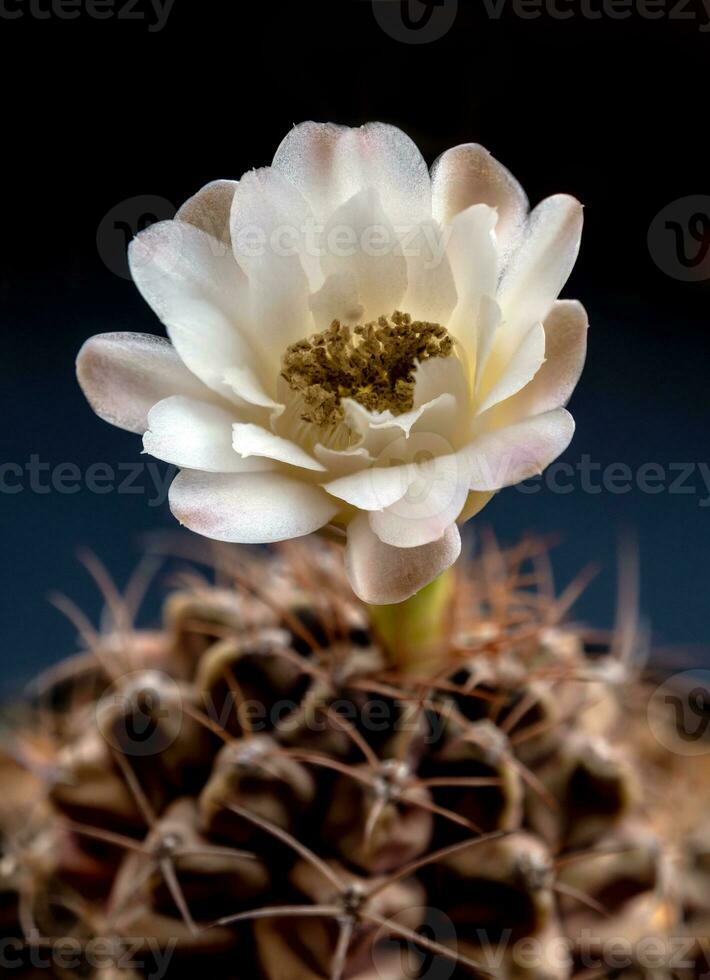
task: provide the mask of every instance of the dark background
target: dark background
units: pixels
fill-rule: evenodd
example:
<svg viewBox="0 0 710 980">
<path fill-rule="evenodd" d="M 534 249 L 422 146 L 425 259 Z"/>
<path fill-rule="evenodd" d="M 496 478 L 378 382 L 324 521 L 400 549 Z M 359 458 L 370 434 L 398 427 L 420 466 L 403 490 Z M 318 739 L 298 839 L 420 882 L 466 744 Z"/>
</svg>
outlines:
<svg viewBox="0 0 710 980">
<path fill-rule="evenodd" d="M 307 118 L 355 124 L 375 118 L 399 124 L 417 141 L 429 162 L 452 144 L 481 141 L 518 176 L 534 202 L 557 190 L 571 192 L 585 202 L 587 223 L 579 264 L 564 294 L 584 300 L 592 321 L 587 369 L 571 404 L 578 432 L 565 458 L 574 463 L 586 452 L 598 463 L 695 463 L 708 461 L 709 281 L 685 282 L 659 268 L 647 246 L 648 227 L 661 209 L 687 195 L 710 194 L 706 136 L 710 34 L 701 32 L 702 7 L 690 8 L 701 20 L 584 18 L 523 20 L 510 10 L 498 20 L 487 17 L 482 0 L 461 0 L 454 26 L 439 40 L 414 46 L 392 38 L 377 24 L 369 1 L 204 3 L 177 0 L 164 31 L 149 32 L 148 21 L 0 17 L 0 50 L 4 67 L 2 235 L 5 253 L 0 266 L 3 348 L 0 358 L 2 461 L 88 464 L 136 462 L 141 440 L 108 426 L 92 415 L 74 380 L 73 361 L 80 344 L 94 332 L 129 329 L 160 332 L 160 324 L 121 272 L 122 234 L 112 223 L 117 214 L 131 221 L 131 198 L 146 194 L 178 205 L 207 181 L 266 164 L 290 125 Z M 570 493 L 504 491 L 479 518 L 510 543 L 525 529 L 561 533 L 555 561 L 561 584 L 592 560 L 605 569 L 578 605 L 578 615 L 601 626 L 610 623 L 614 611 L 616 546 L 620 529 L 634 529 L 640 544 L 643 606 L 659 646 L 674 645 L 680 658 L 710 665 L 707 601 L 709 508 L 699 504 L 709 494 L 696 474 L 687 493 Z M 26 476 L 22 492 L 0 494 L 2 673 L 6 690 L 14 690 L 38 668 L 74 650 L 74 631 L 46 601 L 51 590 L 66 591 L 95 621 L 100 605 L 96 591 L 75 558 L 79 545 L 93 549 L 122 583 L 138 561 L 146 532 L 176 526 L 166 506 L 151 508 L 149 481 L 143 494 L 33 493 Z"/>
</svg>

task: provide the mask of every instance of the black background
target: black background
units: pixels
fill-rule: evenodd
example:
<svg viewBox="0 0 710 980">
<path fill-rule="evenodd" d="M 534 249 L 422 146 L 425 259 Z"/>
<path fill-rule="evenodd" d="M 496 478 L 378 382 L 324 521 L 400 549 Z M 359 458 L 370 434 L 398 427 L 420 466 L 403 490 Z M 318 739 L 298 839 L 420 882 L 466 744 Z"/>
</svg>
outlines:
<svg viewBox="0 0 710 980">
<path fill-rule="evenodd" d="M 74 381 L 73 360 L 82 342 L 93 333 L 117 329 L 160 332 L 160 326 L 131 283 L 114 272 L 122 246 L 119 232 L 96 234 L 105 215 L 138 195 L 158 196 L 177 206 L 205 182 L 266 164 L 291 124 L 310 118 L 356 124 L 375 118 L 399 124 L 417 141 L 429 163 L 450 144 L 481 141 L 518 176 L 534 202 L 555 191 L 571 192 L 586 205 L 586 230 L 580 261 L 564 294 L 584 300 L 592 322 L 587 369 L 571 404 L 578 431 L 564 458 L 575 464 L 585 452 L 598 463 L 696 463 L 708 461 L 709 282 L 684 282 L 661 271 L 647 249 L 648 228 L 659 210 L 679 198 L 710 193 L 710 170 L 706 140 L 710 35 L 698 29 L 708 19 L 700 4 L 686 8 L 697 20 L 587 17 L 523 19 L 508 9 L 498 21 L 487 16 L 483 0 L 461 0 L 454 26 L 441 39 L 416 46 L 392 38 L 377 24 L 369 0 L 317 2 L 176 2 L 163 31 L 149 32 L 149 20 L 37 19 L 20 0 L 6 0 L 6 8 L 24 11 L 22 19 L 0 19 L 3 84 L 2 319 L 2 461 L 91 464 L 138 461 L 141 441 L 95 419 Z M 659 643 L 691 648 L 696 663 L 706 663 L 709 507 L 699 505 L 709 492 L 696 476 L 696 493 L 602 494 L 504 491 L 481 516 L 507 542 L 526 529 L 560 532 L 562 543 L 554 558 L 562 583 L 591 560 L 606 569 L 579 604 L 579 614 L 603 626 L 613 618 L 615 550 L 620 528 L 635 529 L 640 545 L 644 608 Z M 74 631 L 46 601 L 50 590 L 63 590 L 96 619 L 100 600 L 75 558 L 78 546 L 93 548 L 122 583 L 138 561 L 145 532 L 175 526 L 167 507 L 150 507 L 146 494 L 36 493 L 26 484 L 21 493 L 0 494 L 2 649 L 4 684 L 12 690 L 40 666 L 74 651 Z"/>
</svg>

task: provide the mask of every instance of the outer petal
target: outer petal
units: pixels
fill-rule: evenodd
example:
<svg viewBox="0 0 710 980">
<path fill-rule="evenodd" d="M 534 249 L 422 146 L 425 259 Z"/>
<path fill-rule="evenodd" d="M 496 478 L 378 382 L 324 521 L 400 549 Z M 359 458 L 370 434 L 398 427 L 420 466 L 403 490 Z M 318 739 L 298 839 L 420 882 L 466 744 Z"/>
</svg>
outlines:
<svg viewBox="0 0 710 980">
<path fill-rule="evenodd" d="M 435 219 L 444 224 L 452 221 L 455 216 L 470 206 L 477 204 L 486 204 L 497 211 L 496 236 L 501 254 L 508 254 L 520 239 L 529 207 L 527 197 L 521 186 L 508 170 L 492 157 L 486 149 L 476 144 L 465 144 L 447 150 L 437 160 L 432 169 L 432 211 Z"/>
<path fill-rule="evenodd" d="M 243 457 L 258 457 L 279 461 L 289 465 L 323 472 L 325 467 L 295 443 L 255 424 L 249 423 L 235 423 L 233 427 L 233 449 Z"/>
<path fill-rule="evenodd" d="M 249 277 L 251 300 L 251 317 L 259 332 L 262 350 L 272 373 L 278 373 L 279 358 L 289 344 L 304 337 L 313 329 L 308 303 L 310 287 L 318 288 L 323 283 L 317 254 L 308 255 L 304 236 L 308 223 L 313 221 L 310 208 L 300 193 L 279 173 L 270 167 L 244 174 L 235 192 L 231 215 L 231 232 L 235 259 Z M 310 284 L 306 269 L 316 281 Z"/>
<path fill-rule="evenodd" d="M 461 539 L 456 525 L 449 526 L 439 540 L 420 547 L 403 549 L 384 544 L 371 530 L 367 515 L 359 515 L 349 525 L 345 560 L 348 577 L 355 593 L 363 601 L 372 604 L 390 604 L 404 601 L 435 579 L 438 575 L 455 562 L 461 552 Z"/>
<path fill-rule="evenodd" d="M 573 267 L 579 250 L 583 220 L 582 205 L 575 199 L 566 195 L 557 195 L 542 202 L 531 214 L 522 245 L 512 257 L 501 282 L 498 297 L 504 316 L 504 328 L 501 332 L 501 340 L 508 351 L 514 349 L 528 330 L 537 322 L 544 322 Z"/>
<path fill-rule="evenodd" d="M 356 281 L 359 297 L 364 309 L 363 316 L 366 321 L 384 315 L 389 315 L 398 309 L 407 286 L 406 261 L 399 251 L 397 236 L 381 205 L 378 190 L 367 189 L 353 196 L 332 214 L 324 232 L 324 252 L 321 261 L 325 275 L 352 273 Z"/>
<path fill-rule="evenodd" d="M 415 477 L 414 468 L 408 464 L 397 466 L 373 466 L 336 479 L 324 484 L 324 489 L 330 494 L 361 510 L 378 511 L 390 506 L 404 496 Z"/>
<path fill-rule="evenodd" d="M 197 533 L 216 540 L 249 544 L 274 542 L 306 535 L 327 524 L 337 513 L 337 505 L 319 488 L 276 473 L 214 474 L 183 470 L 175 479 L 170 489 L 169 500 L 172 512 L 179 521 Z"/>
<path fill-rule="evenodd" d="M 447 527 L 457 520 L 466 502 L 469 491 L 469 477 L 467 463 L 455 454 L 442 456 L 413 465 L 413 477 L 404 496 L 383 511 L 370 513 L 370 526 L 382 542 L 397 547 L 407 549 L 431 543 L 441 538 Z"/>
<path fill-rule="evenodd" d="M 151 409 L 148 415 L 148 430 L 145 434 L 143 442 L 145 452 L 178 466 L 215 472 L 242 472 L 272 468 L 267 460 L 245 461 L 232 449 L 232 428 L 235 414 L 220 407 L 182 396 L 172 396 L 160 402 Z"/>
<path fill-rule="evenodd" d="M 129 249 L 129 259 L 134 280 L 144 297 L 164 323 L 176 350 L 187 367 L 207 385 L 227 399 L 234 400 L 234 391 L 224 380 L 224 371 L 229 365 L 248 364 L 259 374 L 259 339 L 248 318 L 250 296 L 248 283 L 228 247 L 190 224 L 180 221 L 155 223 L 134 239 Z"/>
<path fill-rule="evenodd" d="M 574 432 L 574 419 L 565 409 L 559 409 L 521 421 L 494 432 L 484 433 L 461 452 L 470 468 L 470 489 L 480 491 L 490 491 L 513 485 L 541 473 L 545 467 L 560 455 L 569 444 Z"/>
<path fill-rule="evenodd" d="M 213 397 L 211 392 L 185 367 L 172 345 L 164 338 L 138 333 L 108 333 L 95 336 L 86 341 L 78 354 L 76 366 L 79 383 L 92 408 L 100 418 L 123 429 L 142 434 L 148 426 L 147 418 L 150 407 L 170 395 L 180 393 L 203 399 Z"/>
<path fill-rule="evenodd" d="M 322 282 L 315 230 L 315 221 L 311 208 L 299 191 L 280 173 L 272 168 L 266 167 L 246 173 L 236 187 L 231 212 L 231 233 L 235 257 L 245 271 L 252 275 L 260 271 L 262 254 L 268 252 L 285 260 L 282 265 L 300 265 L 312 281 L 312 288 L 318 288 Z"/>
<path fill-rule="evenodd" d="M 582 371 L 586 355 L 588 320 L 584 307 L 578 301 L 557 301 L 544 324 L 546 341 L 545 362 L 532 380 L 514 400 L 515 414 L 519 417 L 539 414 L 565 405 L 574 390 Z"/>
<path fill-rule="evenodd" d="M 230 213 L 237 182 L 232 180 L 217 180 L 208 184 L 182 205 L 176 215 L 177 220 L 191 224 L 231 248 L 230 221 Z"/>
<path fill-rule="evenodd" d="M 396 225 L 401 223 L 409 227 L 431 217 L 431 185 L 426 164 L 413 141 L 396 127 L 380 123 L 370 123 L 356 129 L 312 122 L 305 122 L 295 127 L 283 140 L 273 160 L 273 167 L 283 173 L 299 190 L 310 204 L 318 222 L 325 222 L 332 212 L 355 194 L 368 187 L 376 187 L 381 190 L 383 206 L 390 220 Z"/>
</svg>

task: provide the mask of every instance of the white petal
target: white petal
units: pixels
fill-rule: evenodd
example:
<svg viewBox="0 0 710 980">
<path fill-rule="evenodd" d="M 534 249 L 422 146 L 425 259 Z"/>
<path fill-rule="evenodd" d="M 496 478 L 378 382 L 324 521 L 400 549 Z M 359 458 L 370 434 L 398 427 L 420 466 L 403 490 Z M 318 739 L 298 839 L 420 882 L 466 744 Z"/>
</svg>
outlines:
<svg viewBox="0 0 710 980">
<path fill-rule="evenodd" d="M 298 191 L 279 173 L 270 167 L 246 173 L 240 180 L 234 196 L 231 215 L 231 229 L 234 254 L 241 268 L 248 274 L 251 294 L 251 311 L 253 322 L 258 325 L 264 351 L 272 370 L 278 372 L 279 358 L 288 345 L 302 338 L 313 329 L 307 302 L 311 285 L 318 289 L 322 282 L 318 255 L 308 255 L 303 231 L 313 219 L 309 206 Z M 309 273 L 318 280 L 309 285 Z"/>
<path fill-rule="evenodd" d="M 374 463 L 373 459 L 364 448 L 358 448 L 341 451 L 334 450 L 318 443 L 314 448 L 314 454 L 323 465 L 331 477 L 335 478 L 348 475 L 357 472 Z"/>
<path fill-rule="evenodd" d="M 429 409 L 441 408 L 447 416 L 456 410 L 455 400 L 452 395 L 444 394 L 437 396 L 430 401 L 411 409 L 407 412 L 402 412 L 398 415 L 394 415 L 390 412 L 382 412 L 383 418 L 370 424 L 370 429 L 375 431 L 387 429 L 398 429 L 408 437 L 414 426 Z M 434 432 L 438 430 L 434 426 Z"/>
<path fill-rule="evenodd" d="M 365 408 L 353 399 L 349 398 L 343 398 L 340 403 L 344 411 L 344 423 L 356 436 L 356 447 L 365 449 L 371 457 L 376 458 L 392 440 L 393 434 L 391 426 L 379 424 L 384 423 L 391 424 L 395 417 L 391 412 L 372 412 Z"/>
<path fill-rule="evenodd" d="M 250 423 L 235 423 L 233 429 L 233 449 L 243 457 L 257 456 L 279 461 L 294 466 L 324 472 L 324 466 L 293 442 L 257 425 Z"/>
<path fill-rule="evenodd" d="M 169 500 L 172 512 L 179 521 L 197 533 L 216 540 L 249 544 L 274 542 L 306 535 L 327 524 L 335 515 L 338 508 L 320 488 L 287 477 L 278 473 L 212 474 L 184 469 L 175 479 L 170 489 Z"/>
<path fill-rule="evenodd" d="M 522 244 L 512 257 L 501 282 L 497 300 L 503 309 L 504 327 L 500 337 L 508 350 L 514 349 L 524 334 L 537 322 L 544 322 L 572 270 L 579 250 L 583 220 L 583 208 L 577 200 L 567 195 L 557 195 L 542 202 L 531 214 Z"/>
<path fill-rule="evenodd" d="M 433 458 L 413 466 L 414 474 L 407 491 L 402 498 L 384 510 L 370 514 L 370 527 L 384 543 L 406 549 L 427 544 L 440 539 L 447 527 L 457 520 L 467 499 L 469 491 L 469 473 L 466 459 L 455 454 Z"/>
<path fill-rule="evenodd" d="M 515 399 L 515 412 L 518 417 L 538 414 L 566 405 L 580 377 L 586 356 L 588 319 L 583 306 L 578 301 L 558 301 L 554 305 L 544 324 L 546 343 L 545 362 L 532 380 Z"/>
<path fill-rule="evenodd" d="M 403 307 L 414 319 L 446 324 L 457 303 L 457 293 L 453 275 L 446 251 L 447 239 L 437 222 L 430 220 L 421 224 L 416 232 L 405 236 L 402 240 L 402 249 L 407 263 L 407 291 L 402 302 Z"/>
<path fill-rule="evenodd" d="M 393 227 L 381 206 L 378 191 L 367 189 L 353 196 L 333 213 L 325 229 L 324 238 L 324 252 L 321 261 L 325 275 L 351 273 L 357 282 L 359 298 L 364 308 L 363 318 L 367 321 L 383 315 L 389 316 L 399 307 L 407 286 L 406 261 L 399 251 L 399 244 Z"/>
<path fill-rule="evenodd" d="M 309 302 L 310 308 L 313 314 L 317 330 L 323 330 L 330 326 L 335 319 L 339 320 L 342 324 L 355 325 L 363 321 L 364 308 L 360 301 L 357 281 L 354 275 L 348 272 L 342 272 L 329 275 L 320 290 L 311 295 Z"/>
<path fill-rule="evenodd" d="M 359 509 L 371 511 L 381 511 L 400 501 L 418 480 L 421 484 L 422 473 L 421 464 L 435 467 L 430 481 L 439 483 L 446 466 L 445 459 L 453 460 L 453 469 L 460 476 L 459 463 L 454 444 L 447 439 L 441 420 L 441 413 L 455 414 L 455 400 L 452 395 L 445 394 L 424 406 L 421 421 L 413 425 L 409 433 L 403 433 L 397 424 L 402 416 L 394 417 L 384 425 L 372 426 L 366 435 L 362 446 L 372 454 L 373 437 L 382 439 L 375 465 L 343 476 L 324 484 L 327 491 Z M 467 488 L 468 473 L 462 477 L 462 485 Z M 427 516 L 425 506 L 420 515 Z M 460 462 L 465 465 L 467 460 L 464 456 Z"/>
<path fill-rule="evenodd" d="M 371 412 L 352 399 L 344 398 L 341 403 L 345 413 L 345 423 L 357 436 L 357 446 L 366 450 L 372 458 L 380 459 L 385 466 L 414 459 L 418 452 L 433 455 L 451 453 L 458 442 L 456 433 L 460 423 L 465 423 L 468 418 L 468 399 L 464 402 L 459 402 L 454 394 L 446 392 L 420 404 L 421 399 L 415 386 L 414 409 L 396 416 L 391 411 Z"/>
<path fill-rule="evenodd" d="M 361 510 L 383 510 L 402 498 L 409 488 L 410 483 L 415 479 L 416 474 L 413 466 L 407 463 L 399 466 L 371 466 L 367 469 L 362 469 L 323 484 L 323 488 L 333 495 Z"/>
<path fill-rule="evenodd" d="M 184 204 L 177 212 L 176 219 L 190 224 L 216 239 L 231 247 L 230 222 L 231 205 L 237 185 L 235 180 L 216 180 L 206 185 Z"/>
<path fill-rule="evenodd" d="M 497 211 L 496 235 L 501 254 L 505 255 L 518 243 L 529 208 L 527 196 L 518 182 L 507 169 L 494 159 L 486 149 L 476 144 L 464 144 L 448 150 L 439 157 L 432 169 L 433 216 L 444 225 L 473 204 L 486 204 Z"/>
<path fill-rule="evenodd" d="M 479 389 L 492 350 L 496 341 L 497 334 L 501 326 L 502 316 L 501 310 L 497 303 L 485 295 L 481 300 L 476 333 L 476 354 L 474 384 L 474 390 Z"/>
<path fill-rule="evenodd" d="M 367 187 L 375 187 L 380 191 L 385 212 L 394 224 L 403 223 L 409 227 L 431 217 L 431 184 L 426 164 L 415 144 L 399 128 L 381 123 L 370 123 L 357 129 L 306 121 L 294 128 L 283 140 L 273 160 L 273 167 L 283 173 L 299 190 L 310 204 L 317 220 L 324 222 L 332 212 L 355 194 Z"/>
<path fill-rule="evenodd" d="M 494 490 L 513 485 L 541 473 L 570 444 L 574 431 L 574 421 L 565 409 L 558 409 L 522 421 L 493 432 L 483 434 L 462 451 L 471 469 L 470 488 L 478 491 Z"/>
<path fill-rule="evenodd" d="M 235 415 L 220 407 L 182 396 L 172 396 L 156 404 L 148 413 L 148 428 L 143 439 L 144 451 L 158 458 L 181 467 L 217 472 L 244 472 L 252 470 L 265 470 L 271 468 L 266 460 L 255 461 L 257 465 L 245 462 L 232 448 L 232 428 Z"/>
<path fill-rule="evenodd" d="M 153 405 L 169 395 L 182 393 L 198 398 L 211 398 L 211 393 L 184 365 L 172 345 L 164 338 L 138 333 L 108 333 L 95 336 L 86 341 L 78 354 L 76 366 L 79 383 L 92 408 L 100 418 L 118 427 L 142 434 L 147 429 L 147 413 Z"/>
<path fill-rule="evenodd" d="M 269 409 L 280 414 L 284 406 L 269 396 L 252 368 L 245 366 L 231 366 L 224 371 L 224 381 L 237 396 L 250 405 Z"/>
<path fill-rule="evenodd" d="M 309 240 L 309 229 L 314 239 L 315 221 L 311 208 L 299 191 L 280 173 L 272 168 L 266 167 L 247 172 L 240 180 L 236 188 L 231 210 L 231 235 L 235 256 L 241 267 L 249 274 L 258 272 L 262 256 L 268 252 L 301 265 L 305 272 L 316 277 L 314 287 L 320 286 L 317 241 Z"/>
<path fill-rule="evenodd" d="M 415 475 L 413 466 L 407 464 L 391 466 L 374 466 L 358 471 L 323 484 L 324 489 L 334 496 L 362 510 L 376 511 L 384 509 L 403 497 Z"/>
<path fill-rule="evenodd" d="M 224 380 L 225 367 L 246 364 L 258 372 L 260 364 L 258 341 L 248 316 L 250 298 L 248 281 L 235 262 L 231 249 L 192 225 L 181 221 L 155 223 L 135 238 L 129 249 L 129 259 L 133 277 L 142 294 L 163 322 L 178 353 L 189 369 L 211 388 L 234 401 L 234 392 Z"/>
<path fill-rule="evenodd" d="M 362 514 L 355 518 L 349 525 L 345 560 L 348 577 L 355 593 L 362 601 L 376 605 L 403 602 L 432 581 L 455 562 L 461 552 L 461 539 L 456 525 L 450 526 L 439 540 L 420 547 L 403 549 L 384 544 L 374 533 L 370 527 L 367 515 Z"/>
<path fill-rule="evenodd" d="M 501 368 L 502 374 L 491 384 L 488 378 L 492 371 L 487 372 L 479 392 L 481 400 L 477 410 L 479 415 L 493 406 L 514 395 L 528 384 L 535 376 L 545 361 L 546 337 L 544 326 L 540 323 L 534 326 L 524 337 L 519 346 L 505 366 Z"/>
<path fill-rule="evenodd" d="M 458 299 L 457 305 L 449 323 L 449 329 L 461 344 L 471 371 L 477 357 L 479 325 L 485 314 L 481 304 L 494 301 L 498 286 L 500 262 L 494 239 L 495 212 L 486 205 L 475 205 L 456 216 L 448 230 L 447 254 L 455 280 Z"/>
<path fill-rule="evenodd" d="M 451 356 L 430 358 L 418 364 L 415 373 L 414 406 L 419 407 L 427 404 L 443 393 L 451 394 L 459 404 L 460 411 L 464 411 L 468 400 L 468 389 L 463 364 L 454 352 Z"/>
</svg>

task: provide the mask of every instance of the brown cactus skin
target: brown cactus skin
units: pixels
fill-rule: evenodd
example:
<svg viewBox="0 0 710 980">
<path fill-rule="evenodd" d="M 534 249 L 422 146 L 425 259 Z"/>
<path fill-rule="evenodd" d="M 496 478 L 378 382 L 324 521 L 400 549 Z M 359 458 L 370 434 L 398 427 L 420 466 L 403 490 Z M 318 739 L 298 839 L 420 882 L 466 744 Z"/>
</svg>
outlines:
<svg viewBox="0 0 710 980">
<path fill-rule="evenodd" d="M 547 590 L 540 543 L 530 538 L 506 553 L 490 542 L 485 556 L 460 574 L 440 663 L 405 673 L 391 663 L 365 608 L 350 596 L 337 550 L 325 544 L 291 544 L 273 552 L 218 552 L 219 586 L 194 575 L 165 601 L 163 629 L 148 632 L 109 626 L 74 658 L 37 681 L 38 698 L 14 711 L 0 766 L 0 941 L 23 956 L 18 978 L 70 980 L 179 980 L 202 973 L 214 980 L 396 980 L 416 975 L 427 978 L 499 977 L 503 980 L 560 980 L 588 976 L 585 956 L 602 957 L 596 977 L 652 977 L 647 965 L 632 958 L 620 973 L 605 961 L 605 943 L 624 936 L 635 950 L 644 938 L 687 941 L 689 964 L 677 975 L 690 980 L 706 973 L 710 901 L 710 844 L 705 816 L 710 805 L 710 755 L 688 758 L 676 750 L 671 722 L 661 745 L 644 718 L 650 690 L 631 666 L 627 624 L 623 643 L 564 623 L 561 603 Z M 32 950 L 52 953 L 67 936 L 79 944 L 80 966 L 34 965 Z M 531 964 L 519 943 L 537 942 L 538 958 Z M 97 960 L 99 942 L 111 953 Z"/>
</svg>

